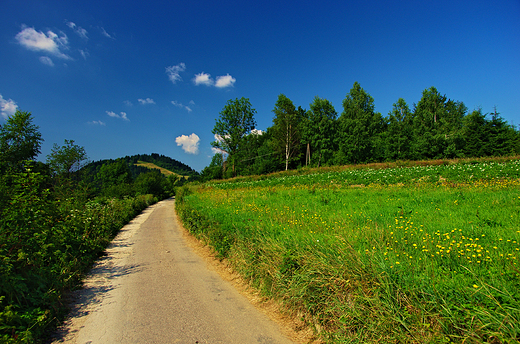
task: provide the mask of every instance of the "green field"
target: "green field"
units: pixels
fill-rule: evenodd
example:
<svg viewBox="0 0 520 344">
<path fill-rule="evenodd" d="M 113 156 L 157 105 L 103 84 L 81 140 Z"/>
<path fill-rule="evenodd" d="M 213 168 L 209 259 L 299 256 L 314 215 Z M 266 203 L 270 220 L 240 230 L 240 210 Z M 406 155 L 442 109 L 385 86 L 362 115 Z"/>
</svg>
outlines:
<svg viewBox="0 0 520 344">
<path fill-rule="evenodd" d="M 178 211 L 186 227 L 213 247 L 220 258 L 225 258 L 242 277 L 267 296 L 278 300 L 290 312 L 297 314 L 316 330 L 316 335 L 326 342 L 466 342 L 520 342 L 520 160 L 506 159 L 502 161 L 444 162 L 439 165 L 383 168 L 353 167 L 324 172 L 316 171 L 237 179 L 224 182 L 212 182 L 183 189 L 178 195 Z"/>
</svg>

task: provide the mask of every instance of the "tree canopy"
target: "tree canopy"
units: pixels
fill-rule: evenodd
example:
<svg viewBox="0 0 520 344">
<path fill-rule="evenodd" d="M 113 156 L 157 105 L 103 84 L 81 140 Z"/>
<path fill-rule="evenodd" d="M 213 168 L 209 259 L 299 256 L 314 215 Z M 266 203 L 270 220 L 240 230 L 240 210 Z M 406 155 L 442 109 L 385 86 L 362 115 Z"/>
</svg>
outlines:
<svg viewBox="0 0 520 344">
<path fill-rule="evenodd" d="M 235 171 L 234 157 L 243 142 L 245 136 L 255 128 L 256 124 L 255 117 L 256 111 L 252 106 L 248 98 L 243 98 L 233 100 L 229 100 L 223 109 L 220 113 L 220 117 L 216 120 L 216 124 L 212 132 L 215 136 L 216 140 L 211 143 L 212 146 L 228 154 L 233 160 L 233 171 Z"/>
<path fill-rule="evenodd" d="M 31 112 L 24 112 L 17 110 L 14 115 L 8 117 L 5 124 L 0 126 L 0 162 L 7 165 L 6 167 L 19 170 L 23 166 L 24 161 L 33 160 L 40 154 L 41 144 L 43 141 L 38 125 L 33 124 L 33 118 Z"/>
<path fill-rule="evenodd" d="M 516 127 L 509 124 L 495 111 L 486 115 L 479 109 L 470 113 L 463 102 L 450 99 L 432 86 L 423 91 L 421 99 L 411 108 L 403 98 L 398 98 L 385 118 L 375 110 L 374 98 L 356 81 L 342 102 L 343 110 L 339 117 L 331 102 L 324 98 L 314 97 L 307 112 L 283 94 L 278 95 L 273 111 L 274 115 L 272 125 L 260 135 L 249 135 L 255 124 L 252 108 L 248 99 L 229 100 L 213 130 L 217 140 L 211 144 L 221 152 L 229 155 L 223 165 L 233 165 L 233 175 L 261 174 L 308 165 L 313 166 L 334 165 L 403 160 L 416 160 L 520 154 L 520 132 Z M 224 169 L 223 178 L 231 176 Z M 204 178 L 211 175 L 207 169 Z M 214 161 L 211 168 L 216 168 Z"/>
</svg>

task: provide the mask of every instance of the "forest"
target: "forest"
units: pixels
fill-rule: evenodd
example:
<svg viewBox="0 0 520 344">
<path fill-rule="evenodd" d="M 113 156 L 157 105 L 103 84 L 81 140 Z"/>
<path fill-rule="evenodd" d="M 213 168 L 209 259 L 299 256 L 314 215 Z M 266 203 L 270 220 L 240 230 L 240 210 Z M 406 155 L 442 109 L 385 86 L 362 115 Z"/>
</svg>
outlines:
<svg viewBox="0 0 520 344">
<path fill-rule="evenodd" d="M 229 100 L 221 112 L 212 132 L 217 139 L 211 144 L 217 151 L 210 164 L 202 172 L 202 180 L 226 178 L 241 175 L 256 175 L 308 166 L 313 167 L 410 160 L 422 160 L 515 155 L 520 153 L 520 131 L 505 121 L 495 109 L 492 113 L 483 113 L 482 108 L 469 112 L 463 102 L 453 100 L 442 94 L 433 86 L 423 91 L 421 99 L 410 107 L 402 97 L 394 103 L 390 112 L 385 116 L 375 111 L 374 98 L 356 82 L 343 101 L 343 111 L 339 114 L 328 99 L 315 97 L 307 110 L 295 105 L 286 95 L 280 93 L 273 109 L 273 125 L 264 132 L 256 131 L 255 110 L 247 98 Z"/>
</svg>

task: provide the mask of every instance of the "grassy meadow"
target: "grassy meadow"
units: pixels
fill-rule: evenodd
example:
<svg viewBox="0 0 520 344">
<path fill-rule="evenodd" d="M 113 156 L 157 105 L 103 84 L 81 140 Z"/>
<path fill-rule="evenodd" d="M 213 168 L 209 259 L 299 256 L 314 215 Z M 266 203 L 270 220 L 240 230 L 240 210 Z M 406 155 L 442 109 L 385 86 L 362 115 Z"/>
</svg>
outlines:
<svg viewBox="0 0 520 344">
<path fill-rule="evenodd" d="M 476 343 L 511 343 L 520 341 L 520 160 L 504 159 L 500 161 L 444 162 L 434 165 L 352 167 L 333 170 L 317 170 L 273 176 L 250 177 L 186 187 L 177 194 L 179 215 L 187 228 L 214 248 L 220 258 L 226 259 L 240 275 L 264 295 L 278 300 L 287 311 L 299 316 L 316 329 L 316 336 L 325 342 L 340 343 L 356 342 L 433 343 L 453 342 Z"/>
</svg>

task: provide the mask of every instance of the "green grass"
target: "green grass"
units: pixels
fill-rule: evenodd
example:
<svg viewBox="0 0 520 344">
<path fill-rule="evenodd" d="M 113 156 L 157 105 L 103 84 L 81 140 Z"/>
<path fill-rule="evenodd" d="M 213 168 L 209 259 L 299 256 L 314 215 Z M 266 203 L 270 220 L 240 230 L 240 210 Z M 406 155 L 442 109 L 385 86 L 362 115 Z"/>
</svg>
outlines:
<svg viewBox="0 0 520 344">
<path fill-rule="evenodd" d="M 180 177 L 189 178 L 186 176 L 182 176 L 176 173 L 166 169 L 158 166 L 153 163 L 149 162 L 137 161 L 139 162 L 133 165 L 140 166 L 142 166 L 147 168 L 150 169 L 156 169 L 160 170 L 161 173 L 166 176 L 173 175 Z"/>
<path fill-rule="evenodd" d="M 293 312 L 301 315 L 326 342 L 467 342 L 518 342 L 520 338 L 520 164 L 516 159 L 506 162 L 495 162 L 384 169 L 355 169 L 251 180 L 236 180 L 226 183 L 210 183 L 180 194 L 178 210 L 187 228 L 214 247 L 219 256 L 227 259 L 242 276 L 265 295 L 277 299 Z"/>
</svg>

